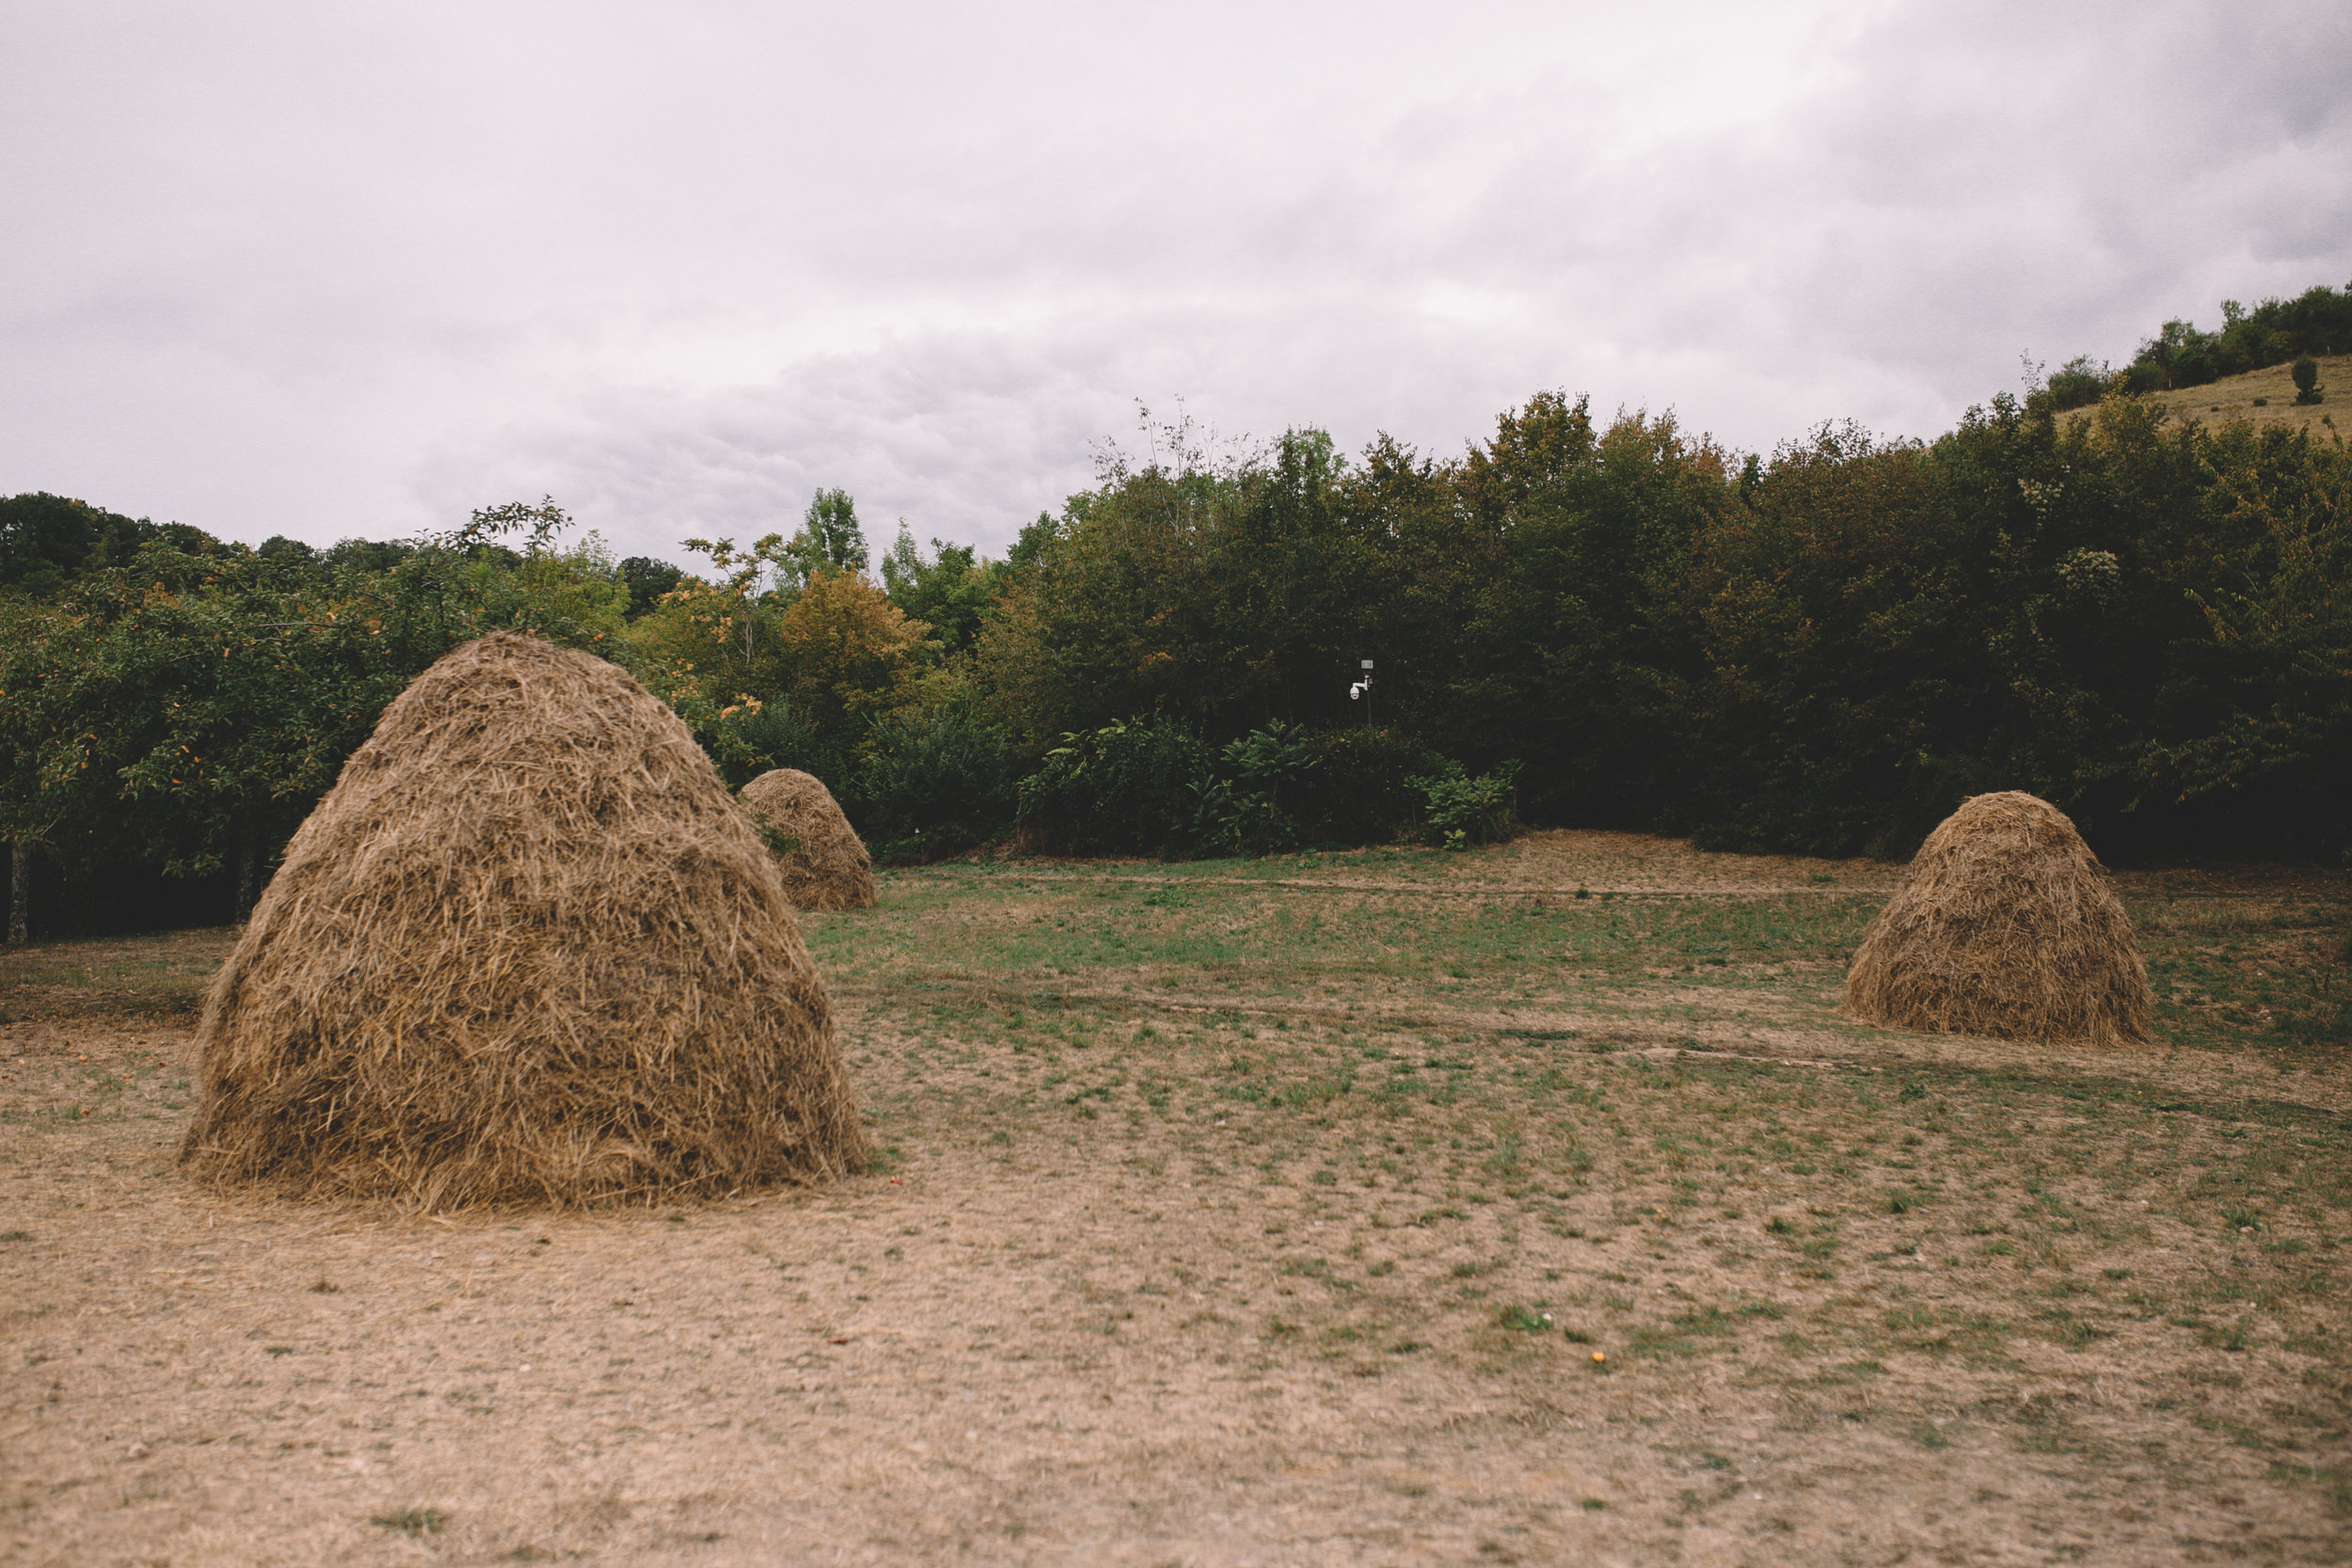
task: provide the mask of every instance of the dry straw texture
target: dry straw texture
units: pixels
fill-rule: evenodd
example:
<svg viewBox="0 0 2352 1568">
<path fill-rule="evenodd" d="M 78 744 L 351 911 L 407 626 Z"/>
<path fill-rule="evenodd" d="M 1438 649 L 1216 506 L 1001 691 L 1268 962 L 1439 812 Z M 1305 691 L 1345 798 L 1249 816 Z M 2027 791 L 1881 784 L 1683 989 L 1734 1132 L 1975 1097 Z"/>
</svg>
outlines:
<svg viewBox="0 0 2352 1568">
<path fill-rule="evenodd" d="M 310 1194 L 391 1196 L 429 1211 L 470 1204 L 565 1204 L 721 1194 L 757 1183 L 827 1178 L 856 1166 L 866 1145 L 839 1059 L 827 994 L 807 956 L 771 857 L 681 722 L 622 670 L 587 655 L 502 632 L 458 648 L 421 675 L 396 700 L 298 834 L 207 998 L 199 1031 L 203 1101 L 182 1160 L 202 1176 L 271 1181 Z"/>
<path fill-rule="evenodd" d="M 839 911 L 874 907 L 876 895 L 869 855 L 825 784 L 811 774 L 785 768 L 763 773 L 742 787 L 742 804 L 773 833 L 794 841 L 794 847 L 778 846 L 777 859 L 786 892 L 797 907 L 810 911 Z"/>
<path fill-rule="evenodd" d="M 2066 816 L 2047 802 L 2023 792 L 2004 792 L 1972 797 L 1927 838 L 1895 895 L 1867 930 L 1850 970 L 1843 1010 L 1850 1016 L 1917 1030 L 1973 1034 L 2015 1039 L 2112 1044 L 2153 1044 L 2148 980 L 2124 911 L 2103 868 Z"/>
</svg>

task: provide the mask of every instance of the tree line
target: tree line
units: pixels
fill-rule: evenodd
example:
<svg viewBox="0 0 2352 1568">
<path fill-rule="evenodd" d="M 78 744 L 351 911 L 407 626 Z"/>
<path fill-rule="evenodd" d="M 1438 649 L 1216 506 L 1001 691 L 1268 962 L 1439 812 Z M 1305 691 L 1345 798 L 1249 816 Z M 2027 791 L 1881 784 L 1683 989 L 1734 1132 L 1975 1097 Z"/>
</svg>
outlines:
<svg viewBox="0 0 2352 1568">
<path fill-rule="evenodd" d="M 1107 448 L 1094 484 L 1027 526 L 1004 560 L 900 531 L 877 558 L 845 492 L 820 491 L 793 532 L 686 542 L 696 569 L 614 556 L 548 500 L 486 509 L 449 533 L 406 542 L 242 546 L 41 495 L 0 501 L 0 824 L 20 871 L 38 861 L 63 886 L 130 875 L 205 879 L 237 907 L 401 686 L 454 644 L 497 626 L 520 628 L 621 661 L 680 713 L 733 784 L 777 765 L 824 777 L 882 859 L 925 860 L 996 841 L 1080 853 L 1229 854 L 1397 838 L 1471 844 L 1523 821 L 1661 829 L 1736 850 L 1903 854 L 1966 794 L 2022 787 L 2058 802 L 2110 854 L 2217 850 L 2337 858 L 2352 844 L 2352 461 L 2340 436 L 2173 420 L 2115 387 L 2088 411 L 1998 396 L 1933 441 L 1885 441 L 1843 425 L 1746 457 L 1641 412 L 1597 420 L 1585 401 L 1541 393 L 1457 456 L 1420 453 L 1383 436 L 1351 456 L 1312 428 L 1258 446 L 1210 451 L 1183 424 L 1156 427 L 1148 456 Z"/>
<path fill-rule="evenodd" d="M 1476 776 L 1516 761 L 1518 808 L 1533 820 L 1670 829 L 1735 849 L 1903 854 L 1966 794 L 2014 786 L 2042 794 L 2131 853 L 2211 846 L 2334 857 L 2352 835 L 2346 720 L 2352 690 L 2352 466 L 2340 436 L 2168 421 L 2141 400 L 2116 390 L 2090 412 L 2069 415 L 1998 396 L 1934 442 L 1883 441 L 1841 426 L 1741 461 L 1661 417 L 1593 418 L 1587 404 L 1547 393 L 1501 418 L 1492 436 L 1457 458 L 1422 456 L 1384 438 L 1346 463 L 1317 432 L 1295 433 L 1239 465 L 1166 462 L 1118 472 L 1067 506 L 1033 567 L 1011 582 L 976 652 L 979 699 L 1025 752 L 1136 715 L 1175 719 L 1214 742 L 1242 737 L 1271 717 L 1327 733 L 1355 718 L 1343 693 L 1360 655 L 1375 656 L 1382 723 Z"/>
<path fill-rule="evenodd" d="M 2137 393 L 2205 385 L 2224 377 L 2280 364 L 2293 364 L 2298 403 L 2318 404 L 2325 396 L 2316 387 L 2317 356 L 2352 353 L 2352 283 L 2341 291 L 2320 284 L 2291 299 L 2272 297 L 2249 309 L 2235 299 L 2221 302 L 2221 326 L 2206 331 L 2185 319 L 2169 320 L 2140 344 L 2133 358 L 2120 371 L 2080 355 L 2051 373 L 2033 396 L 2059 412 L 2094 404 L 2110 388 Z"/>
</svg>

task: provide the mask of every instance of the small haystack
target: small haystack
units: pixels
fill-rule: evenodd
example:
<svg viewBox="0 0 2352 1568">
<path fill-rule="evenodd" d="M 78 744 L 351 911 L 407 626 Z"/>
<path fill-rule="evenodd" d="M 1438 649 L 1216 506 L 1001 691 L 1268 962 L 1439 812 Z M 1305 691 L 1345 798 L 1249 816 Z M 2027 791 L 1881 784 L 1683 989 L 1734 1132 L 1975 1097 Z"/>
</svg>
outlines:
<svg viewBox="0 0 2352 1568">
<path fill-rule="evenodd" d="M 499 632 L 454 650 L 406 688 L 303 826 L 208 996 L 199 1028 L 203 1101 L 181 1154 L 192 1171 L 324 1195 L 389 1196 L 429 1210 L 478 1203 L 554 1203 L 723 1194 L 753 1184 L 832 1177 L 858 1164 L 866 1145 L 841 1065 L 826 991 L 804 949 L 771 859 L 680 721 L 621 669 L 588 655 Z"/>
<path fill-rule="evenodd" d="M 1922 1031 L 1967 1033 L 2009 1038 L 2099 1044 L 2152 1044 L 2149 983 L 2124 911 L 2104 870 L 2065 815 L 2031 794 L 2002 792 L 1970 798 L 1931 834 L 1913 861 L 1896 895 L 1867 932 L 1851 967 L 1842 1011 L 1849 1016 Z"/>
<path fill-rule="evenodd" d="M 768 828 L 787 894 L 798 908 L 815 912 L 871 908 L 877 903 L 870 857 L 825 784 L 813 775 L 792 768 L 769 770 L 749 782 L 740 792 L 743 806 Z"/>
</svg>

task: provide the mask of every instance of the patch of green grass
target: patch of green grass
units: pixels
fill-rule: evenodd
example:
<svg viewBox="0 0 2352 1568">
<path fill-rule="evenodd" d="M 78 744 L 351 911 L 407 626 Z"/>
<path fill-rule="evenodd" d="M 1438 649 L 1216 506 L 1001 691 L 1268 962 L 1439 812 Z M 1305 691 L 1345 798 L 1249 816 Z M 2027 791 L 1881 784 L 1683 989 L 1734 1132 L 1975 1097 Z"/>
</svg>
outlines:
<svg viewBox="0 0 2352 1568">
<path fill-rule="evenodd" d="M 1931 1449 L 1943 1449 L 1951 1448 L 1957 1423 L 1940 1424 L 1933 1420 L 1922 1418 L 1912 1425 L 1909 1435 L 1922 1447 Z"/>
<path fill-rule="evenodd" d="M 1331 1265 L 1322 1258 L 1287 1259 L 1279 1267 L 1278 1272 L 1284 1275 L 1311 1278 L 1337 1290 L 1354 1290 L 1352 1283 L 1336 1275 Z"/>
<path fill-rule="evenodd" d="M 411 1537 L 420 1537 L 443 1533 L 451 1516 L 440 1509 L 410 1507 L 370 1516 L 368 1523 Z"/>
<path fill-rule="evenodd" d="M 1695 1355 L 1722 1346 L 1717 1342 L 1730 1339 L 1736 1333 L 1738 1317 L 1714 1307 L 1704 1307 L 1679 1313 L 1662 1324 L 1637 1326 L 1628 1337 L 1628 1349 L 1632 1353 L 1657 1358 Z"/>
<path fill-rule="evenodd" d="M 2315 1465 L 2288 1461 L 2274 1461 L 2269 1467 L 2266 1478 L 2274 1481 L 2319 1487 L 2328 1497 L 2331 1510 L 2337 1516 L 2352 1518 L 2352 1465 Z"/>
<path fill-rule="evenodd" d="M 193 1015 L 235 935 L 231 928 L 212 928 L 128 937 L 40 943 L 0 955 L 0 1010 L 14 1018 L 107 1015 L 170 1018 Z"/>
<path fill-rule="evenodd" d="M 1934 1355 L 1983 1356 L 1998 1352 L 2010 1331 L 2008 1324 L 1985 1312 L 1947 1305 L 1904 1307 L 1883 1313 L 1880 1323 L 1896 1348 Z"/>
</svg>

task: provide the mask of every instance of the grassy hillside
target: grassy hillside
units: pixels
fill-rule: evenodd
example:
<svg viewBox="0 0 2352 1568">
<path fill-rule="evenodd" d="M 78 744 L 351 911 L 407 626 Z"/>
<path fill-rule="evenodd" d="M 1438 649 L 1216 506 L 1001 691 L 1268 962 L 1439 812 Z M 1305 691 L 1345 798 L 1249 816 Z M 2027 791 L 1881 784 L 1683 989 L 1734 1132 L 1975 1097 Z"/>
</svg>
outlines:
<svg viewBox="0 0 2352 1568">
<path fill-rule="evenodd" d="M 2319 357 L 2319 384 L 2327 397 L 2321 404 L 2296 406 L 2289 365 L 2285 363 L 2222 378 L 2201 386 L 2151 392 L 2142 395 L 2175 417 L 2199 419 L 2213 423 L 2241 419 L 2259 424 L 2306 425 L 2319 432 L 2352 431 L 2352 354 Z"/>
</svg>

